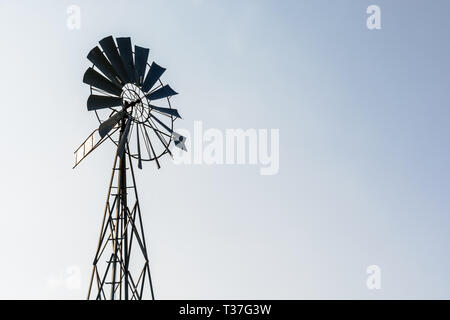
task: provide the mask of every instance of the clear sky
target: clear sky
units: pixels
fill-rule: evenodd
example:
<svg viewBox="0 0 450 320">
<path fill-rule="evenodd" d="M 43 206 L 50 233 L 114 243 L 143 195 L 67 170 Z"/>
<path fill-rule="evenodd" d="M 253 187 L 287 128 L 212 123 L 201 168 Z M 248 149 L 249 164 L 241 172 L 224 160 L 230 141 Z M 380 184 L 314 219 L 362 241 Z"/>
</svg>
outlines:
<svg viewBox="0 0 450 320">
<path fill-rule="evenodd" d="M 227 298 L 301 299 L 308 298 L 343 299 L 450 298 L 450 216 L 449 87 L 450 82 L 449 1 L 385 0 L 208 1 L 204 0 L 139 1 L 0 1 L 2 120 L 0 130 L 2 153 L 0 160 L 1 230 L 0 298 L 85 298 L 115 150 L 106 144 L 72 171 L 73 151 L 99 123 L 85 108 L 89 90 L 82 82 L 83 73 L 90 65 L 85 55 L 105 36 L 131 36 L 134 43 L 151 49 L 151 58 L 168 68 L 163 79 L 181 94 L 172 98 L 184 119 L 176 125 L 191 130 L 195 121 L 203 121 L 204 128 L 280 129 L 280 172 L 274 176 L 261 176 L 256 165 L 175 165 L 167 158 L 159 172 L 149 163 L 137 178 L 149 246 L 156 298 L 214 299 Z M 381 8 L 381 30 L 366 29 L 366 8 L 374 3 Z M 381 290 L 366 289 L 366 267 L 377 264 L 381 269 Z M 68 30 L 66 8 L 73 4 L 81 9 L 81 29 Z M 70 270 L 79 270 L 81 287 L 67 285 Z"/>
</svg>

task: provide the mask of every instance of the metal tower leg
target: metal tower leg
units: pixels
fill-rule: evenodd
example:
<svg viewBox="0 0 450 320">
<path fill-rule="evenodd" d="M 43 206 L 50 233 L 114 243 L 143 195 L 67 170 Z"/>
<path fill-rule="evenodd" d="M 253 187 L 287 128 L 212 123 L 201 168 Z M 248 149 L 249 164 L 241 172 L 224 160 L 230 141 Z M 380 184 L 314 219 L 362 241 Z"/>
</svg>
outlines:
<svg viewBox="0 0 450 320">
<path fill-rule="evenodd" d="M 87 298 L 100 300 L 107 299 L 141 300 L 146 298 L 154 299 L 154 293 L 151 279 L 149 261 L 135 179 L 131 156 L 127 152 L 121 159 L 116 152 L 107 198 L 99 240 L 94 260 L 88 294 Z M 131 173 L 131 185 L 127 184 L 127 171 Z M 133 246 L 134 242 L 138 244 Z"/>
</svg>

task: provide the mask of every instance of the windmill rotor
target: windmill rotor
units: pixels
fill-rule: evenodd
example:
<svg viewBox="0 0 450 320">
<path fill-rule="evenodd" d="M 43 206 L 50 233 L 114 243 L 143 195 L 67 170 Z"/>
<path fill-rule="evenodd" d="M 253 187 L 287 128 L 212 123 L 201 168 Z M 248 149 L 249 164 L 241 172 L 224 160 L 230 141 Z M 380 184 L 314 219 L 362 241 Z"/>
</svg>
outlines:
<svg viewBox="0 0 450 320">
<path fill-rule="evenodd" d="M 167 70 L 155 62 L 149 64 L 148 60 L 150 49 L 134 46 L 134 52 L 130 37 L 121 37 L 114 39 L 111 35 L 99 41 L 100 46 L 94 47 L 87 56 L 93 65 L 86 70 L 82 81 L 89 85 L 91 94 L 87 101 L 88 111 L 93 111 L 100 124 L 98 131 L 102 139 L 106 136 L 119 148 L 121 142 L 120 131 L 116 130 L 113 134 L 108 134 L 125 119 L 130 121 L 127 137 L 127 147 L 124 152 L 129 153 L 132 158 L 138 160 L 138 167 L 142 169 L 142 162 L 157 160 L 166 154 L 171 155 L 170 146 L 173 141 L 175 146 L 186 150 L 183 142 L 185 138 L 173 130 L 173 122 L 181 117 L 177 109 L 172 108 L 171 97 L 178 94 L 171 86 L 163 83 L 161 77 Z M 160 168 L 159 161 L 156 166 Z"/>
</svg>

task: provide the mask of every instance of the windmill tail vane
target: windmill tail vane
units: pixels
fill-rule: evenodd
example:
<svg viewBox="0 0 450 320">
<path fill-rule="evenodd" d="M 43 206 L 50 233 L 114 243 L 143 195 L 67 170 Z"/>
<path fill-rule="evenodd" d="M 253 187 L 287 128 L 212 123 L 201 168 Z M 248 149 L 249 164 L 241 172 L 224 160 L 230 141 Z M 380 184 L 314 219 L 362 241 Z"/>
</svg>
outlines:
<svg viewBox="0 0 450 320">
<path fill-rule="evenodd" d="M 148 64 L 149 49 L 137 46 L 132 47 L 131 39 L 127 37 L 114 38 L 110 36 L 99 41 L 99 45 L 92 49 L 87 57 L 92 64 L 85 73 L 82 81 L 90 86 L 90 95 L 87 100 L 87 110 L 95 113 L 99 125 L 75 151 L 75 167 L 106 140 L 113 142 L 116 148 L 97 249 L 94 258 L 87 299 L 112 299 L 139 300 L 147 298 L 155 299 L 150 269 L 150 263 L 142 220 L 141 210 L 137 190 L 133 160 L 137 162 L 139 170 L 143 168 L 143 162 L 155 162 L 157 169 L 161 168 L 159 159 L 166 154 L 173 156 L 169 148 L 173 140 L 175 146 L 185 151 L 185 137 L 175 132 L 173 128 L 174 121 L 181 118 L 177 109 L 172 108 L 171 97 L 177 94 L 169 85 L 165 85 L 160 79 L 166 69 L 153 62 Z"/>
</svg>

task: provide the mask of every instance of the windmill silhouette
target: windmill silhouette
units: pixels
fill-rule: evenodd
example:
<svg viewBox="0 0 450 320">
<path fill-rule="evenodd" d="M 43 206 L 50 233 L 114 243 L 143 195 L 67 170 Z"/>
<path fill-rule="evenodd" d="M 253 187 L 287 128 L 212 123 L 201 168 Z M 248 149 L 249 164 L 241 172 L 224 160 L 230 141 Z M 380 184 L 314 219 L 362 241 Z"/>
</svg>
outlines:
<svg viewBox="0 0 450 320">
<path fill-rule="evenodd" d="M 140 300 L 144 298 L 155 299 L 150 270 L 150 261 L 144 232 L 133 164 L 133 160 L 137 162 L 138 168 L 142 169 L 144 161 L 153 161 L 159 170 L 160 166 L 159 159 L 166 154 L 173 156 L 169 148 L 173 140 L 176 147 L 185 150 L 185 137 L 173 131 L 173 123 L 177 118 L 181 118 L 177 110 L 171 107 L 171 96 L 178 94 L 168 85 L 164 85 L 160 79 L 166 69 L 154 63 L 148 64 L 149 49 L 137 46 L 133 48 L 129 37 L 114 38 L 110 36 L 99 41 L 101 49 L 97 46 L 90 51 L 87 57 L 93 64 L 84 74 L 83 82 L 89 85 L 91 93 L 87 101 L 88 111 L 94 111 L 100 124 L 81 145 L 75 152 L 75 167 L 94 150 L 106 140 L 112 141 L 116 148 L 98 244 L 95 254 L 87 299 L 109 299 Z M 159 106 L 153 105 L 156 100 Z"/>
</svg>

